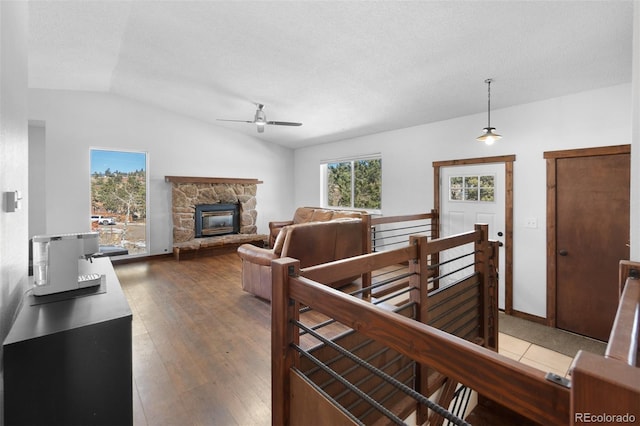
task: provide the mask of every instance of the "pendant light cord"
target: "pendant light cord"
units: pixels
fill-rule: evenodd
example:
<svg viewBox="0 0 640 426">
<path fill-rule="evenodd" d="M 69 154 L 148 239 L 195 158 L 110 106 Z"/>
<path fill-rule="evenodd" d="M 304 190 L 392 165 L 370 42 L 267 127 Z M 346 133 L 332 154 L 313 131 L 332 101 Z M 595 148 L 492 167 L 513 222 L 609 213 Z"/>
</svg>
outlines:
<svg viewBox="0 0 640 426">
<path fill-rule="evenodd" d="M 490 104 L 490 93 L 491 79 L 488 79 L 485 81 L 488 85 L 488 128 L 491 128 L 490 121 L 490 109 L 491 111 Z"/>
</svg>

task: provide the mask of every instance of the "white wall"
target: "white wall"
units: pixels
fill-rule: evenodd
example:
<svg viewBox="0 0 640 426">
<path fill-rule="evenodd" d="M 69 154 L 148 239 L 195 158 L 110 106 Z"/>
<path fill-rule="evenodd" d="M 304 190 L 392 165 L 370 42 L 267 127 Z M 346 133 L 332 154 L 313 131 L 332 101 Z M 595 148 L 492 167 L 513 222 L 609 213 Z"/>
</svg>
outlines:
<svg viewBox="0 0 640 426">
<path fill-rule="evenodd" d="M 631 180 L 632 184 L 631 189 L 631 208 L 630 217 L 631 227 L 631 247 L 630 260 L 636 261 L 640 261 L 640 1 L 634 2 L 634 28 L 632 48 L 633 52 L 632 77 L 632 121 Z"/>
<path fill-rule="evenodd" d="M 46 135 L 44 123 L 36 122 L 29 122 L 28 132 L 29 148 L 29 164 L 28 168 L 29 174 L 29 226 L 28 230 L 30 238 L 36 235 L 46 234 L 46 203 L 45 205 L 46 194 L 45 185 L 43 184 L 46 180 L 46 166 L 45 149 Z"/>
<path fill-rule="evenodd" d="M 321 145 L 295 150 L 295 205 L 318 205 L 320 198 L 319 163 L 323 159 L 381 152 L 383 169 L 382 208 L 385 215 L 404 214 L 430 210 L 433 206 L 433 161 L 515 154 L 514 173 L 514 309 L 541 317 L 546 317 L 546 164 L 542 152 L 565 149 L 626 144 L 630 144 L 631 84 L 625 84 L 524 105 L 492 111 L 492 123 L 504 137 L 491 147 L 475 141 L 486 124 L 486 113 Z M 524 228 L 524 220 L 528 217 L 537 217 L 538 229 Z M 494 86 L 495 94 L 499 93 L 499 79 Z"/>
<path fill-rule="evenodd" d="M 46 233 L 87 231 L 90 227 L 90 148 L 136 150 L 148 152 L 149 200 L 150 254 L 172 252 L 171 184 L 164 181 L 164 176 L 190 176 L 256 178 L 265 182 L 258 186 L 258 233 L 268 233 L 267 221 L 290 217 L 293 210 L 293 195 L 292 150 L 258 140 L 252 137 L 113 95 L 99 93 L 29 89 L 29 119 L 44 121 L 46 130 L 46 178 L 44 183 L 46 190 Z"/>
<path fill-rule="evenodd" d="M 0 340 L 4 341 L 19 307 L 22 295 L 27 285 L 28 257 L 28 199 L 28 177 L 27 173 L 28 155 L 27 120 L 27 41 L 28 15 L 26 2 L 0 2 L 0 194 L 2 198 L 0 213 Z M 4 192 L 20 190 L 25 198 L 21 209 L 15 212 L 7 212 L 4 200 Z M 0 425 L 3 419 L 2 386 L 2 353 L 0 347 Z"/>
</svg>

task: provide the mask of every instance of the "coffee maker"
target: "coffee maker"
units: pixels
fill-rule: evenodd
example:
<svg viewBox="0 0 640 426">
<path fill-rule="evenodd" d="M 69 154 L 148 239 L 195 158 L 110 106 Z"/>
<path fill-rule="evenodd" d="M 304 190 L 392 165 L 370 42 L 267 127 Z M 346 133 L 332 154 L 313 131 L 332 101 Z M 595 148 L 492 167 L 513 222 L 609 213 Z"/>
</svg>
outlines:
<svg viewBox="0 0 640 426">
<path fill-rule="evenodd" d="M 101 276 L 91 272 L 91 263 L 94 257 L 99 256 L 98 233 L 94 232 L 34 236 L 33 241 L 34 279 L 33 295 L 40 296 L 99 285 L 101 281 Z"/>
</svg>

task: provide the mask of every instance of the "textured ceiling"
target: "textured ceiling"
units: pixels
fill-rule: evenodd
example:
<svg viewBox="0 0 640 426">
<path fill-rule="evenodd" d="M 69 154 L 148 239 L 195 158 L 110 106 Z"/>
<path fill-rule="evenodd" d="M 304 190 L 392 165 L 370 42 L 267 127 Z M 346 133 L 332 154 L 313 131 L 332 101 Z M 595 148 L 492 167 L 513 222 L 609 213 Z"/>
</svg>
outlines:
<svg viewBox="0 0 640 426">
<path fill-rule="evenodd" d="M 510 106 L 631 81 L 632 1 L 255 1 L 30 1 L 29 87 L 107 92 L 158 106 L 293 148 L 422 124 L 486 111 L 486 78 L 492 77 L 492 109 Z M 302 127 L 269 126 L 259 135 L 251 124 L 220 122 L 218 118 L 252 120 L 256 103 L 264 103 L 268 120 L 304 122 Z M 478 131 L 486 124 L 478 122 Z"/>
</svg>

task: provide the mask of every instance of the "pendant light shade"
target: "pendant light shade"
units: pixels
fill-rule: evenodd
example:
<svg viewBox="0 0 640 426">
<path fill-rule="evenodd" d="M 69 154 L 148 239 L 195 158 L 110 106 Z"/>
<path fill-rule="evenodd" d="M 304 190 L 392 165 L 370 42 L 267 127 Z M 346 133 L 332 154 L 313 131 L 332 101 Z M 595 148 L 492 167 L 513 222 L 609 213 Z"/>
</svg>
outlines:
<svg viewBox="0 0 640 426">
<path fill-rule="evenodd" d="M 493 79 L 486 79 L 485 82 L 488 86 L 488 125 L 483 129 L 484 133 L 480 136 L 476 138 L 478 141 L 486 143 L 488 145 L 492 145 L 496 141 L 502 138 L 502 136 L 496 133 L 494 127 L 491 127 L 490 120 L 490 86 Z"/>
</svg>

